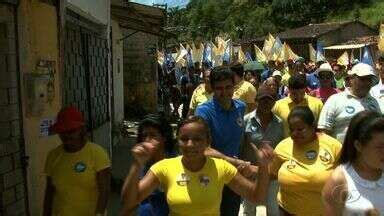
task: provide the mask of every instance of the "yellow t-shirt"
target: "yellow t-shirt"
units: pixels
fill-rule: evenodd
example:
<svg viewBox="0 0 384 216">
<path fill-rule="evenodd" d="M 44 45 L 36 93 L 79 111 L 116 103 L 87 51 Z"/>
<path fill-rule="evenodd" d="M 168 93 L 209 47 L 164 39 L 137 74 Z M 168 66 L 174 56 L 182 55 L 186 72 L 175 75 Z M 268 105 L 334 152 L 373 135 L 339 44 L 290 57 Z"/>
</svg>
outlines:
<svg viewBox="0 0 384 216">
<path fill-rule="evenodd" d="M 282 76 L 282 78 L 281 82 L 283 86 L 288 86 L 288 80 L 289 80 L 291 76 L 288 72 L 286 73 Z"/>
<path fill-rule="evenodd" d="M 45 166 L 45 173 L 50 177 L 55 188 L 53 203 L 53 216 L 94 216 L 96 212 L 98 194 L 96 173 L 109 167 L 110 167 L 110 162 L 107 154 L 101 146 L 88 142 L 80 151 L 73 153 L 69 153 L 65 151 L 62 145 L 51 151 L 48 155 Z"/>
<path fill-rule="evenodd" d="M 255 100 L 257 92 L 255 87 L 249 82 L 244 80 L 241 80 L 234 88 L 233 100 L 234 99 L 239 99 L 245 103 L 248 104 L 252 104 L 256 103 Z M 253 110 L 248 110 L 248 106 L 247 109 L 247 113 L 251 111 Z"/>
<path fill-rule="evenodd" d="M 321 110 L 322 110 L 323 104 L 321 100 L 315 97 L 310 96 L 306 94 L 304 99 L 301 103 L 297 104 L 293 103 L 293 102 L 289 96 L 285 98 L 278 100 L 275 104 L 272 110 L 274 114 L 275 114 L 283 120 L 284 130 L 284 136 L 287 137 L 289 136 L 289 131 L 288 116 L 290 112 L 294 107 L 299 106 L 308 106 L 313 113 L 315 117 L 316 121 L 318 121 Z"/>
<path fill-rule="evenodd" d="M 205 86 L 206 85 L 202 84 L 195 89 L 192 95 L 190 103 L 190 106 L 189 106 L 191 110 L 196 110 L 197 106 L 207 101 L 212 98 L 213 94 L 213 92 L 209 93 L 205 90 Z"/>
<path fill-rule="evenodd" d="M 212 158 L 208 157 L 204 166 L 200 171 L 192 172 L 183 167 L 181 160 L 182 156 L 162 160 L 153 165 L 150 169 L 159 180 L 166 194 L 168 204 L 170 211 L 170 215 L 196 216 L 199 215 L 220 215 L 220 206 L 223 188 L 225 184 L 229 183 L 236 174 L 237 170 L 233 165 L 221 159 Z"/>
<path fill-rule="evenodd" d="M 323 186 L 333 170 L 337 166 L 336 162 L 339 158 L 342 144 L 339 141 L 323 133 L 317 133 L 317 140 L 302 146 L 295 146 L 291 138 L 287 138 L 279 143 L 275 149 L 276 156 L 271 166 L 271 172 L 278 177 L 278 182 L 280 186 L 277 198 L 279 205 L 291 214 L 304 216 L 313 215 L 313 216 L 322 215 L 324 211 L 321 198 L 321 193 Z"/>
</svg>

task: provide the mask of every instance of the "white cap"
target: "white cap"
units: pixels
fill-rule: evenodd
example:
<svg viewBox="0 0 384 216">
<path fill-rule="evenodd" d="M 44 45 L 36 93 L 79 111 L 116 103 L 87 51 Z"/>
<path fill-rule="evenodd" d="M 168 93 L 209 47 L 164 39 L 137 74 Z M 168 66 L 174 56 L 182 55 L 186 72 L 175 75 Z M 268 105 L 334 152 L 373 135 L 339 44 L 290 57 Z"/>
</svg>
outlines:
<svg viewBox="0 0 384 216">
<path fill-rule="evenodd" d="M 349 75 L 366 76 L 376 76 L 376 75 L 373 68 L 369 65 L 364 63 L 359 63 L 352 67 L 352 68 Z"/>
<path fill-rule="evenodd" d="M 349 72 L 348 70 L 348 75 L 355 75 L 361 77 L 366 76 L 370 76 L 372 79 L 372 85 L 374 85 L 378 83 L 379 81 L 378 77 L 377 77 L 373 68 L 373 67 L 367 64 L 363 63 L 359 63 L 352 67 L 352 68 Z"/>
<path fill-rule="evenodd" d="M 272 73 L 272 77 L 277 76 L 283 77 L 282 76 L 282 75 L 280 71 L 276 70 Z"/>
<path fill-rule="evenodd" d="M 328 72 L 335 73 L 333 70 L 331 65 L 327 62 L 320 65 L 320 66 L 316 71 L 317 74 L 321 72 Z"/>
</svg>

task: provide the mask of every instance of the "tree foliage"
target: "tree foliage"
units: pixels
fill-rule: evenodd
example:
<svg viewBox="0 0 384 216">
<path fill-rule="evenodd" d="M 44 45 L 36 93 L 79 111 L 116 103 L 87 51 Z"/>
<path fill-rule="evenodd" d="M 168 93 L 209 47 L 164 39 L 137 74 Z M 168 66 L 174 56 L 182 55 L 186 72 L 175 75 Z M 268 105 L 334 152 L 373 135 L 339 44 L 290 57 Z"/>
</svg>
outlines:
<svg viewBox="0 0 384 216">
<path fill-rule="evenodd" d="M 173 9 L 169 11 L 168 30 L 176 34 L 181 41 L 196 40 L 196 38 L 211 39 L 220 34 L 225 34 L 234 39 L 241 39 L 252 38 L 263 35 L 269 32 L 275 32 L 308 24 L 323 22 L 328 19 L 330 14 L 338 14 L 350 10 L 355 10 L 363 6 L 370 5 L 372 0 L 191 0 L 185 9 Z M 359 12 L 355 12 L 356 17 Z"/>
</svg>

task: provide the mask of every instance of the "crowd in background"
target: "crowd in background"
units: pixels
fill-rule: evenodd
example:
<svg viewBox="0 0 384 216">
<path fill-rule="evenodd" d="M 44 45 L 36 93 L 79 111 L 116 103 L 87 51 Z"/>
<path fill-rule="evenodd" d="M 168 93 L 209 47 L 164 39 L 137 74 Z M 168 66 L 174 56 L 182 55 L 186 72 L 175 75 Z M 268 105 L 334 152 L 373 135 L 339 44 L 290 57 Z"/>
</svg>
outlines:
<svg viewBox="0 0 384 216">
<path fill-rule="evenodd" d="M 268 61 L 265 65 L 255 61 L 227 64 L 211 68 L 209 64 L 196 64 L 179 68 L 174 66 L 164 75 L 173 108 L 172 114 L 180 121 L 175 135 L 168 118 L 160 114 L 146 115 L 139 124 L 137 144 L 131 149 L 133 161 L 122 189 L 123 215 L 258 215 L 384 215 L 384 100 L 384 55 L 380 55 L 375 66 L 354 61 L 346 67 L 334 61 L 310 62 L 302 58 L 290 59 L 286 61 Z M 47 186 L 44 207 L 44 215 L 105 215 L 109 191 L 110 163 L 107 155 L 102 148 L 87 140 L 84 118 L 75 106 L 61 110 L 51 130 L 59 134 L 62 144 L 50 153 L 46 161 Z M 182 104 L 181 117 L 178 109 Z"/>
</svg>

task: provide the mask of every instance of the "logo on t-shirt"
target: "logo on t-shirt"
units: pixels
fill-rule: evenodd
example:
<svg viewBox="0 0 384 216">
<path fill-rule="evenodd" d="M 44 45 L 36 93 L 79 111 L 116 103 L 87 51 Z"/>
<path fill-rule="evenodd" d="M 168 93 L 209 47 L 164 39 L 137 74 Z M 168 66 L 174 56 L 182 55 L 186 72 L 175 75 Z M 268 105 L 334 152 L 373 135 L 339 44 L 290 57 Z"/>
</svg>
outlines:
<svg viewBox="0 0 384 216">
<path fill-rule="evenodd" d="M 74 167 L 75 172 L 80 173 L 81 173 L 85 171 L 87 167 L 85 163 L 83 162 L 77 162 Z"/>
<path fill-rule="evenodd" d="M 319 154 L 320 160 L 325 163 L 329 163 L 331 161 L 332 157 L 330 153 L 326 150 L 323 150 L 323 152 Z"/>
<path fill-rule="evenodd" d="M 183 173 L 182 173 L 177 177 L 176 182 L 179 186 L 185 186 L 190 182 L 190 178 L 187 174 Z"/>
<path fill-rule="evenodd" d="M 199 175 L 199 181 L 201 186 L 206 187 L 207 187 L 210 182 L 210 181 L 209 177 L 205 175 L 201 175 L 200 177 Z"/>
<path fill-rule="evenodd" d="M 351 106 L 346 106 L 345 109 L 348 114 L 353 114 L 355 112 L 355 108 Z"/>
<path fill-rule="evenodd" d="M 287 167 L 286 165 L 287 169 L 294 169 L 296 166 L 296 162 L 294 160 L 290 160 L 287 165 Z"/>
<path fill-rule="evenodd" d="M 317 154 L 318 153 L 314 150 L 309 150 L 308 152 L 307 150 L 305 157 L 306 155 L 306 158 L 310 160 L 314 160 L 316 158 Z"/>
</svg>

